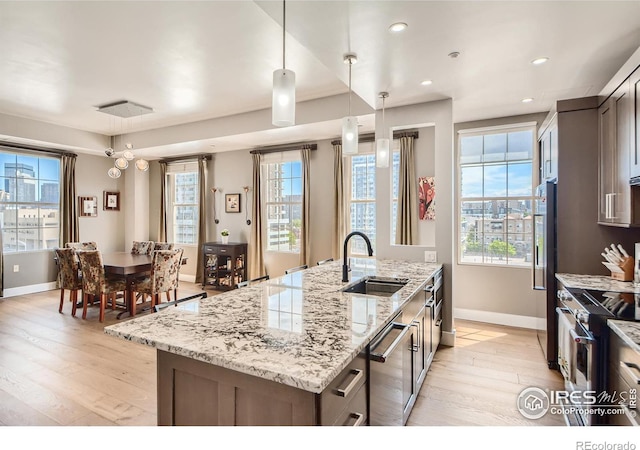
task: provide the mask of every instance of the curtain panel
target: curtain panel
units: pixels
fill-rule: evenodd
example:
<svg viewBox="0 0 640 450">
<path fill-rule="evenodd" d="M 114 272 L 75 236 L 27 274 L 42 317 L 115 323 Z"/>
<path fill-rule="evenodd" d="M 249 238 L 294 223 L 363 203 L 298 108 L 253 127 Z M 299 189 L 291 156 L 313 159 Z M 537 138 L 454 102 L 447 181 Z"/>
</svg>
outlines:
<svg viewBox="0 0 640 450">
<path fill-rule="evenodd" d="M 160 172 L 160 205 L 159 216 L 158 237 L 158 241 L 163 242 L 168 242 L 167 235 L 167 176 L 167 162 L 159 162 Z"/>
<path fill-rule="evenodd" d="M 203 283 L 204 268 L 202 263 L 203 259 L 203 248 L 204 244 L 207 240 L 206 207 L 207 166 L 207 159 L 201 156 L 198 160 L 199 206 L 198 246 L 197 251 L 196 277 L 194 282 L 198 283 Z"/>
<path fill-rule="evenodd" d="M 332 244 L 332 255 L 335 260 L 339 260 L 342 256 L 341 252 L 347 229 L 347 204 L 344 191 L 344 175 L 343 164 L 342 145 L 338 143 L 333 144 L 334 154 L 334 215 L 333 232 L 334 238 Z"/>
<path fill-rule="evenodd" d="M 397 220 L 396 233 L 396 244 L 405 245 L 412 245 L 416 237 L 418 207 L 417 200 L 417 180 L 415 170 L 414 147 L 414 137 L 410 136 L 402 136 L 400 140 L 399 181 Z"/>
<path fill-rule="evenodd" d="M 59 244 L 61 248 L 68 242 L 75 242 L 79 241 L 79 227 L 77 206 L 76 199 L 76 179 L 75 175 L 76 155 L 65 154 L 61 156 L 61 176 L 60 225 Z"/>
<path fill-rule="evenodd" d="M 302 200 L 301 235 L 300 258 L 300 265 L 306 265 L 311 266 L 310 231 L 310 154 L 310 148 L 305 147 L 301 150 L 302 170 Z"/>
<path fill-rule="evenodd" d="M 264 264 L 263 243 L 264 245 L 262 202 L 261 169 L 262 155 L 255 153 L 252 154 L 253 166 L 253 175 L 252 179 L 253 185 L 252 212 L 253 220 L 251 224 L 250 239 L 250 243 L 248 247 L 249 257 L 249 279 L 255 279 L 267 275 Z"/>
</svg>

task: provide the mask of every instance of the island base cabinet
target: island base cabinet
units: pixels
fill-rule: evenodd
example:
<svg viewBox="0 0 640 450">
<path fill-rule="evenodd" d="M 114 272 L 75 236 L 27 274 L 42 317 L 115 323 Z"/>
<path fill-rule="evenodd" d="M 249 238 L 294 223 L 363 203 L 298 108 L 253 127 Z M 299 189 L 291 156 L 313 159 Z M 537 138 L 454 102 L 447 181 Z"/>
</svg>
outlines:
<svg viewBox="0 0 640 450">
<path fill-rule="evenodd" d="M 363 354 L 350 363 L 322 393 L 318 394 L 220 367 L 164 351 L 157 350 L 157 395 L 158 425 L 211 426 L 219 425 L 224 426 L 279 426 L 296 425 L 300 426 L 323 425 L 356 426 L 368 424 L 366 359 Z"/>
<path fill-rule="evenodd" d="M 310 426 L 317 423 L 316 404 L 316 394 L 252 376 L 240 373 L 174 354 L 158 350 L 157 355 L 158 381 L 158 425 L 213 426 L 217 425 L 226 426 L 243 425 L 247 426 L 290 425 Z"/>
</svg>

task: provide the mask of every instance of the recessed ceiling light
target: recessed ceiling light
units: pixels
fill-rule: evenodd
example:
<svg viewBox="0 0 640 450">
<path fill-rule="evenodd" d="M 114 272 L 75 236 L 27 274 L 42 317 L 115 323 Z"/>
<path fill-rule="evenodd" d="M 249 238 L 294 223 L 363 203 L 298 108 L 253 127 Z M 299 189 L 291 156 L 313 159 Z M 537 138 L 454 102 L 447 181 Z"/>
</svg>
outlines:
<svg viewBox="0 0 640 450">
<path fill-rule="evenodd" d="M 531 61 L 532 64 L 536 65 L 540 65 L 545 63 L 550 59 L 547 57 L 540 57 Z"/>
<path fill-rule="evenodd" d="M 423 86 L 427 86 L 432 84 L 432 80 L 425 80 L 420 83 Z"/>
<path fill-rule="evenodd" d="M 398 22 L 393 24 L 389 27 L 389 31 L 396 33 L 399 32 L 404 31 L 408 26 L 406 23 L 402 22 Z"/>
<path fill-rule="evenodd" d="M 522 99 L 522 102 L 524 103 L 528 103 L 533 101 L 535 99 L 531 98 L 526 98 Z"/>
</svg>

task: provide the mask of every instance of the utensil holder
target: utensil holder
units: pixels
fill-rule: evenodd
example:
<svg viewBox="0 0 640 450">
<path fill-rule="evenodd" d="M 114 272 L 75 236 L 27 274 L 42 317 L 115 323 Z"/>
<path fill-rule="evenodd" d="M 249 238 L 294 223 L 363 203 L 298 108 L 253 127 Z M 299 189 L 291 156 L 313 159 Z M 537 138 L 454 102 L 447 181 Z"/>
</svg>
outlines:
<svg viewBox="0 0 640 450">
<path fill-rule="evenodd" d="M 635 263 L 634 258 L 630 257 L 625 257 L 622 262 L 616 265 L 608 263 L 603 263 L 611 272 L 611 278 L 616 280 L 623 281 L 632 281 L 634 278 L 634 267 Z"/>
</svg>

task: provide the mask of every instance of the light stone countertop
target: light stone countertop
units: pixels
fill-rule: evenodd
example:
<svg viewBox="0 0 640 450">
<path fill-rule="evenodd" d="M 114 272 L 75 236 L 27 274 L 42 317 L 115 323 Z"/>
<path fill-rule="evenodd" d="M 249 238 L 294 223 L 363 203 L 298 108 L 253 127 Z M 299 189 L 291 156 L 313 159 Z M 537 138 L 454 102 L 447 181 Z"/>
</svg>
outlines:
<svg viewBox="0 0 640 450">
<path fill-rule="evenodd" d="M 610 291 L 628 293 L 640 293 L 640 286 L 634 286 L 631 281 L 621 281 L 613 279 L 609 276 L 597 275 L 587 275 L 560 273 L 556 273 L 556 279 L 560 281 L 566 287 L 582 289 L 590 289 L 604 291 Z"/>
<path fill-rule="evenodd" d="M 613 320 L 609 320 L 608 323 L 609 328 L 615 332 L 620 338 L 640 354 L 640 323 L 631 321 Z"/>
<path fill-rule="evenodd" d="M 316 393 L 321 393 L 330 383 L 392 319 L 401 306 L 423 287 L 424 283 L 440 268 L 441 264 L 365 258 L 351 258 L 350 283 L 368 275 L 405 278 L 410 281 L 390 298 L 358 294 L 347 294 L 340 291 L 347 283 L 342 283 L 342 261 L 336 261 L 203 299 L 183 303 L 176 307 L 166 308 L 158 312 L 106 327 L 104 333 L 172 353 Z"/>
</svg>

